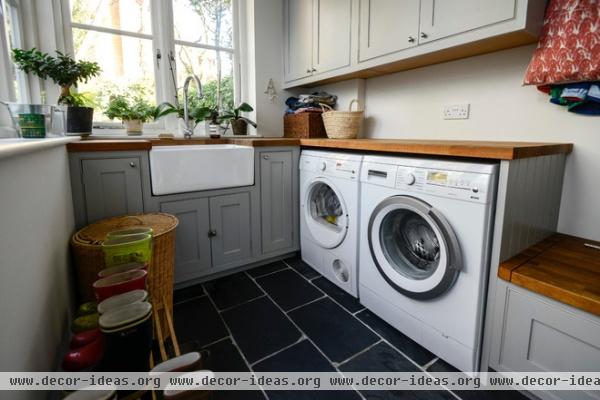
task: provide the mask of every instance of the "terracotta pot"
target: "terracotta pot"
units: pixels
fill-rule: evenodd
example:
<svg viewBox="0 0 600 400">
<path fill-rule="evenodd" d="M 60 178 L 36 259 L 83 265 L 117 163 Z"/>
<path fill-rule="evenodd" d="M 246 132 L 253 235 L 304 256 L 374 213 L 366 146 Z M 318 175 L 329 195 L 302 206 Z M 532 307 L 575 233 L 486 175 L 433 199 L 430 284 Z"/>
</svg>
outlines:
<svg viewBox="0 0 600 400">
<path fill-rule="evenodd" d="M 133 136 L 137 136 L 142 134 L 143 124 L 144 123 L 140 120 L 125 120 L 123 122 L 125 126 L 127 135 Z"/>
</svg>

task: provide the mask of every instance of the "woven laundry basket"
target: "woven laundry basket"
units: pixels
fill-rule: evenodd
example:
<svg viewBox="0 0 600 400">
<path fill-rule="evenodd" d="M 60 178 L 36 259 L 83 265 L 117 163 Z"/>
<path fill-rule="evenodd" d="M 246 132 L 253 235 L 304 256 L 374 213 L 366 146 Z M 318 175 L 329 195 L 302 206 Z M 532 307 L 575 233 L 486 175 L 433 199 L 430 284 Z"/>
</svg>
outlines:
<svg viewBox="0 0 600 400">
<path fill-rule="evenodd" d="M 150 213 L 136 215 L 110 218 L 93 223 L 74 234 L 71 239 L 71 247 L 74 258 L 77 277 L 77 284 L 80 302 L 95 301 L 92 285 L 97 279 L 97 273 L 105 268 L 105 262 L 102 244 L 109 232 L 134 227 L 151 227 L 153 231 L 153 252 L 151 261 L 148 267 L 147 287 L 155 309 L 161 304 L 172 313 L 173 309 L 173 292 L 175 249 L 175 230 L 178 224 L 178 220 L 175 216 L 164 213 Z M 165 320 L 162 326 L 166 328 Z"/>
<path fill-rule="evenodd" d="M 358 136 L 364 117 L 364 111 L 360 110 L 360 104 L 357 99 L 353 99 L 349 105 L 348 111 L 335 111 L 330 107 L 326 105 L 321 105 L 324 110 L 322 117 L 326 133 L 329 138 L 336 139 L 354 139 Z M 352 108 L 355 103 L 357 104 L 357 111 L 352 111 Z"/>
</svg>

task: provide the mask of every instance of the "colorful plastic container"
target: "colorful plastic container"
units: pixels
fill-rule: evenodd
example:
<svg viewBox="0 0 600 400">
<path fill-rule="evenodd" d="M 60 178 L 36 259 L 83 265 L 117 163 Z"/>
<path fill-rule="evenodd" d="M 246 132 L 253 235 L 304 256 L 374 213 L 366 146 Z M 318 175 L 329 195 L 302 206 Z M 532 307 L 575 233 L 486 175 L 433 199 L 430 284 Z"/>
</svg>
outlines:
<svg viewBox="0 0 600 400">
<path fill-rule="evenodd" d="M 135 303 L 147 301 L 148 297 L 147 291 L 143 290 L 134 290 L 119 295 L 113 296 L 101 302 L 98 306 L 98 313 L 102 315 L 110 311 Z"/>
<path fill-rule="evenodd" d="M 107 234 L 107 240 L 116 238 L 121 237 L 129 237 L 134 235 L 143 234 L 147 234 L 152 235 L 154 230 L 150 227 L 134 227 L 132 228 L 122 229 L 120 230 L 112 231 Z"/>
<path fill-rule="evenodd" d="M 134 290 L 144 290 L 146 286 L 147 271 L 143 270 L 136 270 L 112 275 L 108 277 L 97 280 L 93 285 L 93 289 L 98 302 L 101 302 L 111 297 Z"/>
<path fill-rule="evenodd" d="M 149 264 L 152 256 L 152 236 L 149 234 L 135 234 L 137 235 L 122 236 L 105 240 L 102 246 L 105 258 L 105 264 L 107 268 L 119 265 L 131 263 Z"/>
</svg>

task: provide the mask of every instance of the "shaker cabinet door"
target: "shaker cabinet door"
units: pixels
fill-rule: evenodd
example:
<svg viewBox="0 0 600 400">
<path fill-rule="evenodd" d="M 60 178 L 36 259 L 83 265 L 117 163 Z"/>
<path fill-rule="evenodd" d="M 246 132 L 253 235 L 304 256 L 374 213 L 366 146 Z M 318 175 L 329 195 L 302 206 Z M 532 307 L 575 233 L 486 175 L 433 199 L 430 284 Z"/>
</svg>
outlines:
<svg viewBox="0 0 600 400">
<path fill-rule="evenodd" d="M 82 161 L 83 185 L 87 220 L 88 224 L 101 219 L 118 216 L 143 212 L 143 205 L 142 188 L 139 157 L 125 158 L 87 159 Z"/>
<path fill-rule="evenodd" d="M 293 184 L 294 167 L 292 151 L 281 151 L 279 152 L 263 152 L 260 156 L 261 211 L 262 239 L 262 246 L 263 254 L 293 247 L 294 215 Z"/>
<path fill-rule="evenodd" d="M 351 25 L 352 0 L 314 0 L 313 19 L 313 66 L 315 75 L 321 73 L 348 66 L 350 65 Z"/>
<path fill-rule="evenodd" d="M 175 257 L 175 283 L 179 283 L 205 275 L 211 272 L 211 246 L 209 234 L 210 228 L 209 202 L 208 198 L 198 198 L 200 199 L 180 200 L 160 203 L 160 211 L 172 214 L 178 218 L 179 222 L 176 232 Z"/>
<path fill-rule="evenodd" d="M 359 61 L 364 61 L 400 51 L 418 45 L 420 0 L 360 0 L 359 17 Z"/>
<path fill-rule="evenodd" d="M 251 248 L 251 225 L 250 202 L 250 192 L 227 195 L 223 195 L 210 198 L 210 219 L 211 223 L 210 230 L 213 264 L 215 271 L 227 269 L 230 267 L 239 265 L 240 261 L 250 259 L 252 255 Z"/>
<path fill-rule="evenodd" d="M 429 0 L 421 0 L 421 14 L 419 43 L 425 43 L 457 34 L 494 24 L 514 18 L 516 15 L 516 0 L 445 0 L 441 1 Z"/>
<path fill-rule="evenodd" d="M 312 57 L 313 27 L 313 4 L 312 0 L 286 0 L 286 7 L 285 23 L 286 29 L 285 58 L 285 81 L 292 81 L 312 75 Z"/>
</svg>

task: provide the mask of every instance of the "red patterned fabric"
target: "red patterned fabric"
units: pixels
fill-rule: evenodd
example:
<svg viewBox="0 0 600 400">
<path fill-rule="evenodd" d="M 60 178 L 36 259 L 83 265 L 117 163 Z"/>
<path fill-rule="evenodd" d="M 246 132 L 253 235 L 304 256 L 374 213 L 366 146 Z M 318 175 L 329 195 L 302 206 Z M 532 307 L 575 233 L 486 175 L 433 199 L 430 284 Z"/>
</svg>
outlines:
<svg viewBox="0 0 600 400">
<path fill-rule="evenodd" d="M 547 10 L 541 37 L 527 70 L 524 80 L 524 85 L 545 85 L 584 81 L 600 81 L 600 21 L 599 16 L 600 0 L 551 0 Z"/>
</svg>

